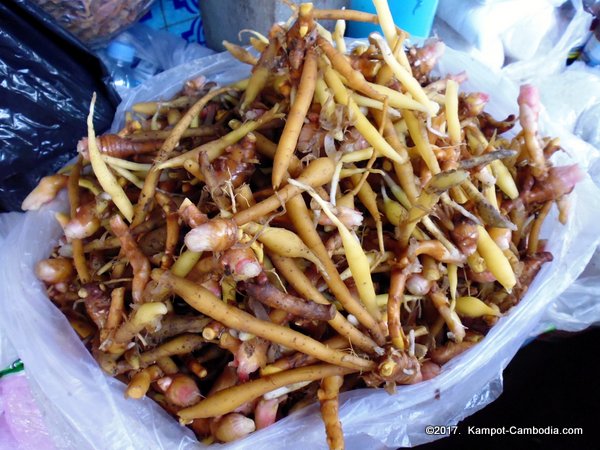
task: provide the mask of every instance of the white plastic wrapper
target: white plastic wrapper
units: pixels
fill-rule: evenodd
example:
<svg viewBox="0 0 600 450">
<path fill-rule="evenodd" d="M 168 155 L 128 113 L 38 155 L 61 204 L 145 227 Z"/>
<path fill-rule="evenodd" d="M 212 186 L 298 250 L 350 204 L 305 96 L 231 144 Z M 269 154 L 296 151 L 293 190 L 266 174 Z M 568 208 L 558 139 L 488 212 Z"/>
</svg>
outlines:
<svg viewBox="0 0 600 450">
<path fill-rule="evenodd" d="M 507 57 L 512 57 L 516 59 L 530 59 L 536 52 L 546 34 L 554 24 L 553 10 L 555 6 L 553 0 L 531 0 L 523 3 L 518 0 L 493 0 L 489 1 L 471 0 L 440 0 L 436 15 L 464 38 L 465 49 L 472 53 L 491 67 L 499 69 L 504 64 Z M 436 29 L 441 38 L 445 40 L 444 30 Z"/>
<path fill-rule="evenodd" d="M 570 50 L 574 47 L 585 43 L 592 17 L 584 11 L 581 0 L 530 0 L 525 2 L 520 0 L 440 0 L 433 31 L 453 47 L 469 53 L 490 67 L 498 70 L 503 67 L 508 76 L 516 80 L 526 80 L 536 76 L 541 69 L 546 73 L 554 73 L 561 70 Z M 569 10 L 569 3 L 573 6 Z"/>
<path fill-rule="evenodd" d="M 583 10 L 582 0 L 571 0 L 576 13 L 570 21 L 559 26 L 552 28 L 540 45 L 537 52 L 531 58 L 519 60 L 505 66 L 502 70 L 505 75 L 518 83 L 524 83 L 546 76 L 559 73 L 563 71 L 569 54 L 572 49 L 585 43 L 589 35 L 589 27 L 592 20 L 592 15 Z M 519 37 L 520 28 L 515 28 L 513 32 L 515 39 Z M 527 39 L 522 38 L 519 43 L 525 48 L 528 44 Z"/>
<path fill-rule="evenodd" d="M 45 296 L 44 288 L 33 273 L 34 263 L 49 254 L 61 232 L 54 218 L 55 211 L 67 209 L 63 197 L 39 211 L 25 214 L 19 226 L 11 228 L 0 257 L 0 328 L 11 341 L 24 363 L 58 449 L 175 449 L 202 448 L 187 429 L 182 427 L 150 400 L 129 400 L 124 398 L 124 385 L 103 373 L 63 316 Z M 590 199 L 600 198 L 600 191 L 588 176 L 573 191 L 571 220 L 565 227 L 558 224 L 555 210 L 548 218 L 541 234 L 548 239 L 554 261 L 544 266 L 521 303 L 497 324 L 480 344 L 447 364 L 438 377 L 420 384 L 400 387 L 396 395 L 389 395 L 383 390 L 360 390 L 341 394 L 340 415 L 349 449 L 380 448 L 418 445 L 436 438 L 425 434 L 425 425 L 452 425 L 482 408 L 500 395 L 502 388 L 502 371 L 540 321 L 551 302 L 574 281 L 584 269 L 599 241 L 597 225 L 600 221 L 600 211 Z M 166 72 L 134 91 L 119 109 L 112 130 L 118 129 L 124 112 L 133 102 L 154 99 L 167 99 L 178 90 L 185 79 L 203 74 L 223 84 L 246 76 L 248 68 L 223 55 L 215 55 Z M 215 448 L 326 449 L 325 433 L 317 407 L 313 405 L 243 440 Z M 498 118 L 517 111 L 517 87 L 505 78 L 493 74 L 467 56 L 449 50 L 440 67 L 442 73 L 468 71 L 471 80 L 461 89 L 492 93 L 488 110 Z M 577 160 L 586 171 L 597 159 L 590 146 L 566 133 L 562 140 L 570 155 L 556 154 L 562 165 Z M 594 321 L 572 310 L 565 318 L 584 326 Z M 551 127 L 544 127 L 544 134 L 557 134 Z"/>
</svg>

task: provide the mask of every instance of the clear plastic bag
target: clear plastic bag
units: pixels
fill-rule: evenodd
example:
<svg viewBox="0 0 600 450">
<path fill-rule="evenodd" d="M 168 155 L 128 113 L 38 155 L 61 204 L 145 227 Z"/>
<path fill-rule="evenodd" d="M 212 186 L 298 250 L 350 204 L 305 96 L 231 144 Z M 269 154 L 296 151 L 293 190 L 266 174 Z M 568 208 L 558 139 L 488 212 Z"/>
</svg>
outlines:
<svg viewBox="0 0 600 450">
<path fill-rule="evenodd" d="M 19 358 L 6 333 L 0 327 L 0 371 Z M 6 213 L 4 214 L 0 214 L 0 248 L 3 248 L 5 244 L 7 235 L 11 229 L 19 225 L 22 219 L 22 214 L 16 213 Z"/>
<path fill-rule="evenodd" d="M 591 324 L 600 324 L 600 252 L 596 251 L 588 265 L 578 279 L 560 296 L 547 308 L 541 321 L 537 328 L 540 331 L 557 326 L 562 330 L 573 332 L 580 331 L 586 328 Z"/>
<path fill-rule="evenodd" d="M 188 42 L 182 38 L 164 30 L 157 30 L 138 23 L 128 29 L 117 37 L 118 40 L 123 40 L 131 45 L 135 48 L 137 57 L 144 61 L 149 62 L 160 68 L 161 71 L 167 70 L 193 60 L 205 57 L 216 52 L 200 44 Z"/>
<path fill-rule="evenodd" d="M 20 226 L 12 228 L 8 236 L 11 246 L 4 248 L 0 257 L 0 324 L 24 361 L 35 392 L 38 396 L 58 448 L 136 449 L 181 449 L 201 447 L 188 430 L 182 427 L 150 400 L 128 400 L 123 397 L 124 385 L 102 373 L 100 369 L 62 315 L 45 296 L 43 285 L 35 278 L 32 268 L 36 261 L 48 255 L 61 232 L 53 213 L 66 207 L 64 197 L 41 210 L 24 215 Z M 565 227 L 557 223 L 556 212 L 552 212 L 542 231 L 555 260 L 544 266 L 521 303 L 500 320 L 481 343 L 444 366 L 439 377 L 416 385 L 399 387 L 397 394 L 392 396 L 381 390 L 359 390 L 341 394 L 340 413 L 349 449 L 414 446 L 436 438 L 424 433 L 427 424 L 454 424 L 492 402 L 502 392 L 502 371 L 539 322 L 551 302 L 574 281 L 583 270 L 598 244 L 597 224 L 600 220 L 600 212 L 589 199 L 598 198 L 600 190 L 588 176 L 575 189 L 572 196 L 572 218 Z M 134 102 L 159 98 L 167 99 L 178 90 L 185 79 L 203 74 L 223 84 L 245 76 L 247 68 L 224 55 L 215 55 L 159 75 L 134 91 L 119 109 L 112 130 L 120 128 L 124 111 Z M 315 404 L 239 441 L 217 448 L 326 449 L 325 432 Z M 471 77 L 463 89 L 492 93 L 489 111 L 499 118 L 517 110 L 517 87 L 507 79 L 492 73 L 466 55 L 449 50 L 440 65 L 440 71 L 456 73 L 466 69 Z M 570 154 L 557 154 L 563 164 L 577 160 L 586 171 L 598 159 L 589 145 L 561 131 L 564 145 Z M 556 131 L 545 123 L 544 133 L 554 135 Z"/>
</svg>

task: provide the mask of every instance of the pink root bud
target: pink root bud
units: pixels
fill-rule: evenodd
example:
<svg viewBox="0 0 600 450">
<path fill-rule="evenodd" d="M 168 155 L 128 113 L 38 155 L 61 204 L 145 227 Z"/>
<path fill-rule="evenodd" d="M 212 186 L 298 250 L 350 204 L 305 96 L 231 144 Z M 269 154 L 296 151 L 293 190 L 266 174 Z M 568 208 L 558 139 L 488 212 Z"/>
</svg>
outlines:
<svg viewBox="0 0 600 450">
<path fill-rule="evenodd" d="M 428 280 L 420 274 L 411 274 L 407 279 L 406 284 L 406 288 L 411 294 L 416 295 L 426 295 L 430 290 L 432 286 L 432 281 Z"/>
<path fill-rule="evenodd" d="M 464 115 L 468 117 L 475 117 L 479 115 L 483 110 L 489 100 L 489 95 L 484 93 L 478 92 L 468 94 L 464 98 Z"/>
<path fill-rule="evenodd" d="M 218 281 L 211 279 L 210 279 L 200 284 L 207 289 L 212 293 L 219 298 L 222 296 L 221 287 Z"/>
<path fill-rule="evenodd" d="M 442 371 L 439 365 L 431 361 L 425 361 L 421 366 L 422 381 L 426 381 L 435 377 Z"/>
<path fill-rule="evenodd" d="M 225 219 L 214 219 L 191 230 L 185 237 L 185 243 L 188 248 L 193 251 L 198 252 L 208 251 L 219 252 L 226 250 L 233 246 L 238 241 L 238 227 L 234 221 Z"/>
<path fill-rule="evenodd" d="M 540 109 L 540 98 L 538 89 L 532 85 L 522 85 L 520 88 L 520 92 L 517 100 L 520 107 L 520 122 L 522 127 L 525 132 L 536 133 Z"/>
<path fill-rule="evenodd" d="M 359 227 L 362 223 L 363 219 L 363 216 L 361 212 L 354 209 L 342 206 L 336 206 L 332 211 L 334 214 L 346 227 L 351 229 Z M 335 225 L 331 221 L 325 214 L 320 214 L 318 223 L 321 225 L 327 226 L 331 226 Z"/>
<path fill-rule="evenodd" d="M 258 402 L 255 409 L 254 414 L 254 418 L 256 426 L 256 429 L 262 429 L 267 427 L 275 422 L 277 414 L 279 403 L 279 398 L 267 400 L 261 398 Z"/>
<path fill-rule="evenodd" d="M 184 374 L 177 374 L 172 377 L 170 382 L 165 392 L 166 399 L 175 405 L 182 407 L 189 407 L 200 401 L 201 397 L 200 391 L 194 379 Z"/>
<path fill-rule="evenodd" d="M 540 98 L 538 89 L 532 85 L 527 84 L 520 87 L 520 92 L 518 98 L 518 104 L 523 106 L 528 106 L 532 110 L 535 115 L 536 120 L 539 113 L 540 105 Z"/>
<path fill-rule="evenodd" d="M 445 44 L 441 41 L 437 39 L 433 38 L 433 39 L 428 40 L 422 48 L 417 49 L 417 61 L 419 62 L 414 64 L 423 66 L 423 71 L 428 72 L 432 69 L 440 58 L 441 58 L 445 51 Z"/>
<path fill-rule="evenodd" d="M 469 274 L 469 279 L 476 282 L 483 283 L 487 283 L 496 281 L 496 279 L 490 271 L 486 270 L 482 272 L 478 272 L 470 271 Z"/>
<path fill-rule="evenodd" d="M 205 223 L 209 220 L 207 216 L 200 211 L 197 206 L 187 199 L 186 198 L 179 208 L 178 212 L 183 221 L 191 228 L 195 228 Z"/>
<path fill-rule="evenodd" d="M 447 78 L 455 81 L 459 84 L 460 84 L 468 80 L 468 75 L 466 71 L 464 71 L 457 74 L 452 74 L 447 76 Z"/>
<path fill-rule="evenodd" d="M 243 341 L 235 354 L 235 360 L 234 364 L 237 364 L 237 370 L 238 378 L 243 382 L 248 381 L 250 375 L 267 364 L 267 351 L 269 347 L 269 343 L 265 340 L 260 338 L 254 338 L 247 341 Z"/>
<path fill-rule="evenodd" d="M 231 413 L 214 422 L 211 426 L 212 433 L 219 441 L 226 442 L 230 442 L 242 438 L 256 430 L 256 427 L 253 420 L 244 416 L 244 415 L 236 413 Z"/>
<path fill-rule="evenodd" d="M 70 220 L 67 223 L 64 227 L 65 236 L 70 239 L 83 239 L 93 235 L 100 227 L 101 223 L 95 213 L 95 202 L 91 202 L 77 208 L 75 216 Z"/>
<path fill-rule="evenodd" d="M 549 170 L 548 178 L 557 197 L 570 193 L 578 182 L 582 181 L 584 177 L 584 174 L 576 163 L 569 166 L 554 167 Z"/>
<path fill-rule="evenodd" d="M 226 273 L 231 274 L 235 281 L 244 281 L 256 277 L 261 273 L 263 269 L 252 249 L 248 247 L 241 248 L 232 248 L 226 251 L 221 258 L 220 262 Z"/>
</svg>

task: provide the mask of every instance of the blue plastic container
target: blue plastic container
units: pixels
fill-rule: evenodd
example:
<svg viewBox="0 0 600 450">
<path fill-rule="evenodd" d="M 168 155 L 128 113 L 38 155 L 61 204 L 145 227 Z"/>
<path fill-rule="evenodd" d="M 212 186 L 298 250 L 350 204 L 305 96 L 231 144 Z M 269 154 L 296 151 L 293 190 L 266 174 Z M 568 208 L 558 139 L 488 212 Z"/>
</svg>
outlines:
<svg viewBox="0 0 600 450">
<path fill-rule="evenodd" d="M 388 2 L 395 24 L 402 29 L 410 33 L 411 37 L 420 38 L 425 38 L 429 37 L 433 21 L 439 0 L 388 0 Z M 376 31 L 381 32 L 380 27 L 372 24 L 353 22 L 347 23 L 347 35 L 351 37 L 360 38 L 365 38 L 372 32 Z M 376 12 L 375 7 L 372 0 L 351 0 L 350 5 L 351 9 L 374 13 Z"/>
</svg>

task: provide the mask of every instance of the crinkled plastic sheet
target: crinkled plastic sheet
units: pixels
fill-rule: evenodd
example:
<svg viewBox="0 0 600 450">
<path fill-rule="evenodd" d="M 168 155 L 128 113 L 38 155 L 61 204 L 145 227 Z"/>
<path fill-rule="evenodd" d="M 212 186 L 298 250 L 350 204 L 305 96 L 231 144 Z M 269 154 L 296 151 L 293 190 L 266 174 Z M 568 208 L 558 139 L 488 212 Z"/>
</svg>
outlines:
<svg viewBox="0 0 600 450">
<path fill-rule="evenodd" d="M 36 261 L 48 255 L 61 232 L 53 213 L 66 207 L 65 196 L 48 207 L 25 215 L 20 226 L 12 229 L 7 239 L 12 244 L 0 254 L 0 299 L 4 313 L 0 315 L 0 328 L 4 329 L 26 365 L 28 374 L 39 396 L 57 447 L 84 449 L 184 449 L 201 447 L 188 430 L 182 427 L 150 400 L 128 400 L 123 397 L 124 385 L 102 373 L 64 317 L 45 296 L 43 285 L 35 277 L 32 268 Z M 544 266 L 520 304 L 503 317 L 482 342 L 444 366 L 439 377 L 416 385 L 399 387 L 396 395 L 391 396 L 382 390 L 358 390 L 342 394 L 340 412 L 349 449 L 379 448 L 417 445 L 436 438 L 424 434 L 425 424 L 455 424 L 496 399 L 502 391 L 502 371 L 538 323 L 553 299 L 568 287 L 584 269 L 598 243 L 597 224 L 600 220 L 600 211 L 588 200 L 600 197 L 600 191 L 587 176 L 573 191 L 571 221 L 565 226 L 558 225 L 554 210 L 542 230 L 555 260 Z M 326 445 L 324 429 L 315 404 L 239 441 L 216 448 L 325 449 Z M 113 128 L 118 129 L 124 112 L 133 102 L 158 98 L 167 99 L 177 91 L 185 79 L 202 74 L 226 83 L 245 76 L 239 67 L 245 68 L 224 55 L 216 55 L 170 71 L 157 77 L 138 89 L 119 109 Z M 491 92 L 490 112 L 499 117 L 517 111 L 517 87 L 507 80 L 491 73 L 465 55 L 449 51 L 439 67 L 442 73 L 467 70 L 471 78 L 463 89 Z M 563 143 L 586 170 L 597 159 L 589 145 L 563 132 Z M 569 163 L 569 155 L 559 154 L 562 163 Z M 546 126 L 544 132 L 553 135 L 556 130 Z"/>
<path fill-rule="evenodd" d="M 89 104 L 93 92 L 97 92 L 95 123 L 99 132 L 107 129 L 113 117 L 117 98 L 110 88 L 105 86 L 101 79 L 102 65 L 82 45 L 62 29 L 43 19 L 36 10 L 29 9 L 27 0 L 13 0 L 0 3 L 0 210 L 19 210 L 21 202 L 42 176 L 55 172 L 76 154 L 75 147 L 78 135 L 85 133 Z"/>
</svg>

